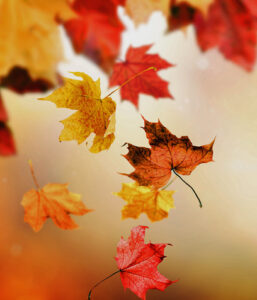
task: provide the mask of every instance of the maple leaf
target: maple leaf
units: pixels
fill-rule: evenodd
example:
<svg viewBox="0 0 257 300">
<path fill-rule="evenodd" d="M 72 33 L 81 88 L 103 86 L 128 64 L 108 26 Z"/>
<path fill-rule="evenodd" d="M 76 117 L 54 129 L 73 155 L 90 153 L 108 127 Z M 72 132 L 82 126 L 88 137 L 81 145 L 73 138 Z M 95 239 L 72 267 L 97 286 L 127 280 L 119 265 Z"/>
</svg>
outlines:
<svg viewBox="0 0 257 300">
<path fill-rule="evenodd" d="M 7 156 L 15 154 L 16 152 L 14 140 L 10 129 L 6 123 L 8 121 L 8 117 L 7 112 L 4 106 L 1 95 L 0 93 L 0 155 L 3 156 Z"/>
<path fill-rule="evenodd" d="M 144 300 L 148 289 L 158 289 L 162 291 L 176 281 L 171 281 L 159 273 L 157 269 L 158 264 L 165 258 L 164 253 L 165 247 L 171 244 L 151 244 L 153 243 L 145 244 L 144 241 L 146 226 L 136 226 L 131 231 L 131 235 L 126 242 L 122 237 L 118 244 L 117 249 L 117 254 L 116 259 L 118 267 L 120 270 L 120 275 L 122 283 L 125 289 L 128 288 L 132 290 L 138 297 Z"/>
<path fill-rule="evenodd" d="M 86 140 L 91 133 L 95 133 L 93 144 L 89 151 L 96 153 L 108 149 L 114 140 L 115 122 L 115 115 L 116 105 L 114 101 L 108 96 L 102 99 L 101 100 L 100 79 L 93 81 L 92 78 L 84 73 L 78 72 L 70 72 L 74 75 L 83 79 L 81 80 L 72 79 L 68 78 L 64 78 L 64 85 L 56 90 L 50 95 L 44 98 L 39 98 L 39 100 L 46 100 L 55 103 L 58 108 L 69 108 L 77 111 L 65 120 L 61 121 L 63 123 L 64 127 L 59 138 L 61 141 L 76 140 L 80 144 Z"/>
<path fill-rule="evenodd" d="M 0 1 L 0 17 L 1 21 L 0 34 L 0 77 L 6 77 L 13 67 L 17 66 L 27 70 L 33 80 L 40 79 L 49 81 L 56 84 L 56 70 L 57 64 L 62 58 L 62 47 L 58 25 L 57 21 L 65 21 L 75 16 L 69 5 L 70 1 L 64 0 L 54 0 L 50 1 L 40 0 L 27 0 L 11 1 Z"/>
<path fill-rule="evenodd" d="M 117 5 L 122 3 L 115 0 L 106 1 L 98 0 L 76 0 L 73 5 L 73 8 L 78 15 L 79 16 L 65 23 L 65 27 L 68 34 L 71 39 L 76 52 L 85 54 L 102 67 L 106 71 L 110 71 L 116 57 L 119 53 L 121 38 L 121 32 L 123 31 L 124 27 L 120 21 L 117 14 Z"/>
<path fill-rule="evenodd" d="M 210 7 L 206 19 L 199 13 L 196 14 L 194 24 L 196 28 L 198 43 L 203 51 L 207 50 L 214 47 L 218 47 L 225 57 L 249 71 L 251 71 L 254 65 L 256 58 L 256 21 L 255 17 L 247 5 L 241 0 L 216 0 Z"/>
<path fill-rule="evenodd" d="M 68 184 L 50 183 L 46 185 L 41 189 L 38 184 L 34 174 L 34 172 L 31 161 L 29 162 L 33 179 L 37 189 L 32 189 L 26 193 L 24 195 L 21 203 L 25 210 L 24 221 L 28 223 L 32 227 L 35 232 L 38 232 L 42 227 L 47 218 L 52 218 L 53 222 L 59 227 L 63 229 L 74 229 L 78 227 L 78 226 L 72 219 L 69 215 L 71 214 L 78 215 L 84 215 L 92 210 L 86 208 L 86 207 L 81 200 L 81 195 L 69 192 L 68 188 Z"/>
<path fill-rule="evenodd" d="M 110 86 L 120 85 L 137 74 L 143 71 L 152 67 L 160 70 L 168 68 L 174 66 L 163 59 L 157 54 L 147 54 L 146 52 L 150 49 L 151 45 L 136 48 L 130 47 L 127 52 L 125 61 L 117 63 L 114 66 L 112 75 L 109 82 Z M 137 108 L 138 102 L 139 94 L 142 93 L 150 95 L 156 98 L 162 97 L 166 97 L 173 98 L 168 89 L 168 82 L 167 82 L 160 78 L 154 70 L 151 70 L 135 78 L 135 79 L 124 86 L 121 87 L 121 96 L 122 100 L 130 100 Z"/>
<path fill-rule="evenodd" d="M 168 213 L 170 209 L 175 207 L 174 205 L 174 201 L 172 197 L 174 191 L 158 190 L 151 187 L 144 186 L 139 186 L 136 182 L 131 183 L 123 183 L 121 191 L 114 194 L 127 201 L 127 205 L 123 207 L 122 212 L 122 219 L 133 218 L 137 219 L 141 213 L 146 213 L 148 217 L 152 222 L 161 220 L 168 217 Z"/>
<path fill-rule="evenodd" d="M 165 17 L 168 17 L 169 13 L 169 8 L 170 0 L 158 0 L 160 1 L 152 0 L 127 0 L 126 3 L 126 7 L 125 5 L 126 12 L 133 20 L 136 25 L 138 25 L 141 23 L 147 22 L 151 14 L 155 11 L 161 11 Z"/>
<path fill-rule="evenodd" d="M 163 126 L 161 122 L 153 123 L 144 119 L 144 128 L 151 147 L 150 149 L 145 147 L 138 147 L 128 143 L 128 148 L 129 152 L 124 156 L 136 170 L 130 174 L 124 174 L 137 181 L 139 185 L 151 186 L 152 185 L 157 188 L 164 186 L 168 181 L 173 171 L 182 175 L 190 175 L 193 170 L 200 164 L 212 161 L 214 140 L 209 144 L 202 146 L 193 146 L 191 142 L 187 136 L 183 136 L 179 138 L 169 132 L 167 128 Z"/>
<path fill-rule="evenodd" d="M 93 286 L 89 292 L 88 296 L 88 300 L 90 300 L 93 289 L 106 280 L 119 272 L 124 289 L 128 288 L 132 290 L 138 297 L 144 300 L 146 299 L 146 292 L 150 289 L 157 289 L 163 291 L 170 285 L 178 281 L 179 280 L 171 281 L 158 272 L 157 267 L 165 257 L 164 254 L 164 250 L 168 244 L 154 244 L 150 243 L 146 244 L 144 242 L 145 232 L 146 226 L 139 226 L 132 228 L 131 235 L 126 242 L 122 237 L 117 246 L 117 256 L 115 257 L 119 270 L 113 273 Z"/>
</svg>

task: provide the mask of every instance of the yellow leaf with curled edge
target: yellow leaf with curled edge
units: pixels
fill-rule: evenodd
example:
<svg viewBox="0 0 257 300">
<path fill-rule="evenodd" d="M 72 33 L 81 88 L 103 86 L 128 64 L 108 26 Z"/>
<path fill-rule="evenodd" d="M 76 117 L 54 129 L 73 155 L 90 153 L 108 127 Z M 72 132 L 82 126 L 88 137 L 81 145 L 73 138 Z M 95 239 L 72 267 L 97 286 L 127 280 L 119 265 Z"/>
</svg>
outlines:
<svg viewBox="0 0 257 300">
<path fill-rule="evenodd" d="M 75 17 L 76 15 L 71 9 L 69 0 L 53 0 L 49 1 L 43 0 L 2 0 L 0 3 L 0 18 L 1 22 L 0 31 L 0 77 L 7 76 L 13 67 L 17 66 L 26 69 L 30 75 L 32 79 L 43 79 L 56 84 L 57 63 L 62 59 L 62 45 L 57 21 L 66 21 Z"/>
<path fill-rule="evenodd" d="M 175 207 L 173 197 L 174 191 L 160 190 L 155 189 L 152 187 L 140 186 L 135 182 L 131 183 L 123 183 L 121 191 L 115 194 L 128 202 L 122 209 L 122 219 L 131 218 L 138 218 L 141 213 L 145 213 L 152 222 L 159 221 L 167 217 L 170 209 Z"/>
<path fill-rule="evenodd" d="M 83 79 L 81 80 L 68 78 L 64 78 L 64 86 L 57 89 L 51 94 L 44 98 L 39 98 L 39 100 L 46 100 L 55 103 L 58 108 L 69 108 L 77 111 L 63 121 L 61 121 L 64 127 L 59 137 L 60 141 L 76 140 L 80 144 L 86 140 L 92 133 L 95 133 L 95 137 L 90 151 L 96 153 L 108 149 L 114 140 L 116 103 L 109 97 L 101 99 L 100 80 L 95 81 L 89 76 L 81 72 L 70 72 L 74 75 Z"/>
<path fill-rule="evenodd" d="M 73 220 L 70 216 L 70 214 L 79 215 L 83 215 L 93 210 L 91 210 L 86 208 L 86 207 L 81 200 L 81 195 L 69 192 L 68 188 L 68 184 L 50 183 L 41 188 L 38 183 L 35 176 L 31 161 L 29 161 L 30 168 L 35 185 L 37 189 L 32 189 L 24 194 L 23 198 L 21 203 L 24 208 L 25 213 L 24 217 L 24 221 L 28 223 L 32 227 L 35 232 L 37 232 L 41 229 L 47 218 L 51 218 L 55 224 L 59 227 L 63 229 L 74 229 L 78 227 L 78 226 Z"/>
<path fill-rule="evenodd" d="M 166 18 L 169 14 L 169 10 L 170 0 L 127 0 L 126 3 L 126 13 L 131 17 L 135 24 L 136 25 L 147 22 L 151 14 L 155 11 L 161 11 Z"/>
<path fill-rule="evenodd" d="M 176 4 L 178 4 L 183 3 L 181 2 L 187 3 L 193 7 L 198 9 L 205 15 L 207 13 L 209 6 L 215 1 L 213 0 L 176 0 Z"/>
</svg>

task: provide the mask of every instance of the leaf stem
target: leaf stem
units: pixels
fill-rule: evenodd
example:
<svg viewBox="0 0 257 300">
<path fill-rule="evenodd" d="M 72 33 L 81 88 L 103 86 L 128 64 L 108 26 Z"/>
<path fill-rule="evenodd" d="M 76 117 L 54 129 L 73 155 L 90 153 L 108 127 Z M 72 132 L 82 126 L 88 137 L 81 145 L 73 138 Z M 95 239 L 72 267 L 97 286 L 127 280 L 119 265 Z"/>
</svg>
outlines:
<svg viewBox="0 0 257 300">
<path fill-rule="evenodd" d="M 174 174 L 184 182 L 187 186 L 191 188 L 191 189 L 195 195 L 199 202 L 200 207 L 202 207 L 202 203 L 199 197 L 193 187 L 184 180 L 177 172 L 173 169 Z"/>
<path fill-rule="evenodd" d="M 111 95 L 120 89 L 125 85 L 129 83 L 131 81 L 137 77 L 150 70 L 158 71 L 157 70 L 157 68 L 152 66 L 153 67 L 150 67 L 140 72 L 135 74 L 130 78 L 127 80 L 116 89 L 114 90 L 105 97 L 106 98 L 110 97 Z"/>
<path fill-rule="evenodd" d="M 34 170 L 32 163 L 32 161 L 30 160 L 28 161 L 29 165 L 31 174 L 35 185 L 38 190 L 40 190 L 40 187 L 36 178 Z"/>
<path fill-rule="evenodd" d="M 92 299 L 91 298 L 91 295 L 94 288 L 101 284 L 103 282 L 116 274 L 120 272 L 120 270 L 118 270 L 116 271 L 105 278 L 94 285 L 90 290 L 88 296 L 88 300 Z"/>
</svg>

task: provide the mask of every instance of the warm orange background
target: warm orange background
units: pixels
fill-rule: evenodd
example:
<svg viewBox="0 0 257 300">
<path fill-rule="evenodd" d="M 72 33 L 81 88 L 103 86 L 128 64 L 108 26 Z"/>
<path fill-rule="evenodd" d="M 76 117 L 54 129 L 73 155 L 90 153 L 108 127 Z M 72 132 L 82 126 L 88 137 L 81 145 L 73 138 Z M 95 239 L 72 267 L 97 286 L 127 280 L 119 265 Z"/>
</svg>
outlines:
<svg viewBox="0 0 257 300">
<path fill-rule="evenodd" d="M 166 99 L 157 101 L 149 96 L 141 95 L 139 110 L 148 121 L 155 121 L 159 118 L 170 131 L 178 136 L 188 135 L 195 145 L 207 144 L 216 136 L 214 151 L 214 162 L 200 166 L 186 179 L 197 189 L 204 206 L 201 210 L 194 195 L 179 179 L 169 188 L 176 190 L 174 197 L 176 209 L 171 211 L 169 218 L 157 223 L 150 223 L 144 214 L 138 220 L 130 219 L 121 222 L 121 209 L 125 202 L 111 194 L 121 189 L 121 183 L 131 181 L 117 172 L 128 172 L 133 169 L 121 155 L 128 151 L 120 146 L 126 142 L 147 147 L 145 135 L 141 127 L 143 123 L 139 112 L 128 102 L 120 102 L 119 92 L 113 97 L 117 104 L 117 137 L 110 150 L 97 154 L 91 154 L 85 145 L 78 146 L 75 141 L 59 143 L 58 139 L 62 126 L 58 121 L 71 114 L 70 110 L 56 108 L 52 103 L 35 101 L 41 95 L 30 94 L 21 96 L 6 90 L 2 93 L 10 116 L 10 125 L 13 130 L 18 150 L 18 156 L 0 159 L 0 300 L 86 300 L 90 287 L 117 269 L 113 258 L 116 254 L 116 246 L 121 236 L 127 237 L 132 227 L 140 224 L 150 226 L 145 241 L 158 242 L 169 242 L 175 246 L 166 249 L 167 258 L 161 263 L 159 270 L 171 280 L 180 279 L 178 283 L 171 286 L 163 292 L 151 291 L 147 292 L 147 299 L 202 300 L 257 300 L 257 294 L 257 234 L 256 152 L 257 106 L 257 72 L 248 73 L 224 59 L 216 50 L 203 54 L 198 50 L 192 28 L 187 33 L 177 32 L 163 36 L 164 23 L 159 14 L 155 14 L 148 25 L 134 29 L 129 20 L 124 16 L 128 28 L 123 37 L 123 53 L 129 43 L 136 45 L 155 42 L 152 52 L 156 52 L 177 66 L 159 74 L 170 82 L 170 90 L 176 101 Z M 39 182 L 42 186 L 49 182 L 70 183 L 70 191 L 82 194 L 84 203 L 95 211 L 82 217 L 74 217 L 81 228 L 74 231 L 64 231 L 53 225 L 49 219 L 37 235 L 23 220 L 23 209 L 20 204 L 23 194 L 34 186 L 27 163 L 28 159 L 32 159 Z M 68 75 L 67 71 L 84 71 L 95 79 L 101 78 L 103 95 L 109 91 L 107 77 L 91 62 L 72 53 L 69 43 L 64 36 L 64 43 L 67 59 L 60 67 L 62 74 Z M 124 293 L 118 274 L 98 287 L 91 298 L 96 300 L 137 299 L 129 290 Z"/>
</svg>

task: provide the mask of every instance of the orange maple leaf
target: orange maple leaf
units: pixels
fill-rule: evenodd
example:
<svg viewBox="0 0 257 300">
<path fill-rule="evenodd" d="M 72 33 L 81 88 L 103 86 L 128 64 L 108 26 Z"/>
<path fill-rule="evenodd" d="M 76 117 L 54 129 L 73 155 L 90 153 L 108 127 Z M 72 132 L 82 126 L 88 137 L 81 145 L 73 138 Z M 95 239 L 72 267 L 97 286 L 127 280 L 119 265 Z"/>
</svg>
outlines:
<svg viewBox="0 0 257 300">
<path fill-rule="evenodd" d="M 91 210 L 86 208 L 86 207 L 81 200 L 81 195 L 69 192 L 68 187 L 67 189 L 68 184 L 49 183 L 42 188 L 40 188 L 35 176 L 31 161 L 29 163 L 33 179 L 37 189 L 32 189 L 26 193 L 24 195 L 21 203 L 25 210 L 24 221 L 28 223 L 32 227 L 35 232 L 38 232 L 42 227 L 47 218 L 52 218 L 53 222 L 59 227 L 63 229 L 74 229 L 78 227 L 78 226 L 72 219 L 68 214 L 83 215 L 91 211 Z"/>
<path fill-rule="evenodd" d="M 128 148 L 129 152 L 124 156 L 136 170 L 130 174 L 124 174 L 135 180 L 141 185 L 148 186 L 152 185 L 157 188 L 164 186 L 170 178 L 172 171 L 178 176 L 178 174 L 186 175 L 190 175 L 193 170 L 200 164 L 212 161 L 214 140 L 209 144 L 201 146 L 193 146 L 190 140 L 186 135 L 179 138 L 172 134 L 170 132 L 166 127 L 164 127 L 160 121 L 156 123 L 149 122 L 144 119 L 145 125 L 143 129 L 145 130 L 151 148 L 142 147 L 138 147 L 128 143 Z"/>
</svg>

